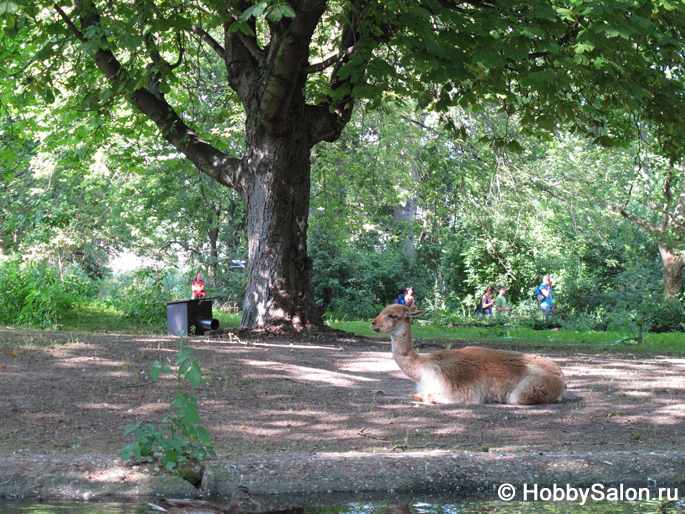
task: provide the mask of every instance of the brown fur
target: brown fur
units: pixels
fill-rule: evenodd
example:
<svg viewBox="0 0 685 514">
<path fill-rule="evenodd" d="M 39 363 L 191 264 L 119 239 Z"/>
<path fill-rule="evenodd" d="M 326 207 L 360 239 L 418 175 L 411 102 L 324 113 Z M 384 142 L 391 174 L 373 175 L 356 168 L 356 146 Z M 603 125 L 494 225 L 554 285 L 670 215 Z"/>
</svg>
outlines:
<svg viewBox="0 0 685 514">
<path fill-rule="evenodd" d="M 370 324 L 374 332 L 387 333 L 391 336 L 393 356 L 401 370 L 417 383 L 416 396 L 425 402 L 468 403 L 545 404 L 559 401 L 566 388 L 563 373 L 556 363 L 537 355 L 469 346 L 459 350 L 444 350 L 421 356 L 413 349 L 411 331 L 411 319 L 423 315 L 426 311 L 410 311 L 406 306 L 394 304 L 387 307 Z"/>
</svg>

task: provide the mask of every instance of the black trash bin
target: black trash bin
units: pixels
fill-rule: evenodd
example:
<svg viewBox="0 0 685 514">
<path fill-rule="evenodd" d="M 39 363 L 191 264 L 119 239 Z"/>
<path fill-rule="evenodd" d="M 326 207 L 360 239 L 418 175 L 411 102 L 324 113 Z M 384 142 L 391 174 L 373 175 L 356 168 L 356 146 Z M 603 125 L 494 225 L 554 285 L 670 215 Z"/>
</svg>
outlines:
<svg viewBox="0 0 685 514">
<path fill-rule="evenodd" d="M 213 318 L 212 309 L 213 303 L 211 299 L 203 299 L 201 300 L 191 300 L 172 302 L 167 303 L 167 327 L 169 335 L 204 335 L 205 332 L 218 329 L 220 324 L 218 320 Z"/>
</svg>

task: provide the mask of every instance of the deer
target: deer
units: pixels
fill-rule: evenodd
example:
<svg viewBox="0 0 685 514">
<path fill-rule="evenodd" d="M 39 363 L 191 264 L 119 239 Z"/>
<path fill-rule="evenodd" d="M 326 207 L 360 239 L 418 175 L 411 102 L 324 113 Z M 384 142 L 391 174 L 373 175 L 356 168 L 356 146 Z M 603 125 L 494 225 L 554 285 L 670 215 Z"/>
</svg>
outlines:
<svg viewBox="0 0 685 514">
<path fill-rule="evenodd" d="M 395 304 L 387 307 L 372 321 L 371 328 L 374 332 L 390 335 L 393 358 L 403 372 L 417 384 L 413 400 L 428 403 L 471 403 L 475 404 L 492 403 L 523 405 L 546 404 L 560 402 L 566 387 L 563 372 L 556 363 L 538 355 L 480 347 L 466 347 L 459 349 L 441 350 L 422 356 L 414 350 L 412 339 L 412 319 L 422 316 L 426 311 L 412 311 L 405 306 Z"/>
</svg>

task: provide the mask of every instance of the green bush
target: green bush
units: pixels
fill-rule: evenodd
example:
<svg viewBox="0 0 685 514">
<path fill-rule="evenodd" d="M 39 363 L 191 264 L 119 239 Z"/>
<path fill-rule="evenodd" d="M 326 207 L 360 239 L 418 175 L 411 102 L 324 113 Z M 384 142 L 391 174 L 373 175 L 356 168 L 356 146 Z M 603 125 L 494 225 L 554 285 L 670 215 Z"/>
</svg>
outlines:
<svg viewBox="0 0 685 514">
<path fill-rule="evenodd" d="M 332 297 L 328 310 L 330 318 L 351 320 L 368 319 L 376 316 L 381 309 L 394 301 L 398 288 L 412 286 L 415 291 L 416 304 L 420 307 L 426 306 L 432 298 L 433 288 L 432 280 L 425 268 L 412 259 L 401 249 L 389 248 L 381 252 L 355 249 L 341 249 L 320 234 L 314 233 L 310 240 L 309 253 L 313 261 L 312 283 L 317 301 L 321 305 L 328 289 Z"/>
<path fill-rule="evenodd" d="M 54 269 L 48 263 L 33 261 L 23 261 L 19 256 L 13 256 L 0 265 L 0 322 L 7 324 L 14 324 L 41 327 L 48 327 L 55 324 L 60 314 L 66 312 L 78 296 L 85 293 L 92 294 L 93 286 L 91 282 L 85 275 L 67 270 L 61 280 Z"/>
<path fill-rule="evenodd" d="M 636 330 L 638 320 L 642 322 L 646 330 L 653 332 L 663 332 L 685 328 L 685 313 L 682 302 L 676 299 L 665 300 L 664 295 L 660 262 L 638 261 L 616 276 L 614 283 L 603 291 L 594 293 L 596 297 L 593 303 L 599 305 L 593 312 L 593 317 L 601 319 L 598 326 L 605 331 L 615 325 L 630 326 Z"/>
<path fill-rule="evenodd" d="M 141 323 L 154 326 L 164 324 L 166 319 L 166 302 L 184 299 L 178 297 L 179 285 L 183 278 L 174 271 L 168 271 L 148 267 L 117 275 L 110 280 L 103 289 L 104 296 L 116 308 L 122 313 L 122 317 Z"/>
<path fill-rule="evenodd" d="M 211 291 L 210 295 L 216 297 L 222 302 L 237 302 L 241 309 L 244 301 L 248 275 L 247 270 L 231 270 L 225 269 L 216 278 L 212 280 L 213 284 L 210 284 Z"/>
</svg>

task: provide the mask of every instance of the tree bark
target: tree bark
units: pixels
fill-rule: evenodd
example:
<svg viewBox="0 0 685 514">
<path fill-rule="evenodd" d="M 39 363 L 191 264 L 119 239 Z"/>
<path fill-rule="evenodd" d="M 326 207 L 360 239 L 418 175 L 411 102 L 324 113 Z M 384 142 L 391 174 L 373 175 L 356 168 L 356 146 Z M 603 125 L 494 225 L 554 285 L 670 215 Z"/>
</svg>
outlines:
<svg viewBox="0 0 685 514">
<path fill-rule="evenodd" d="M 322 325 L 322 319 L 316 306 L 310 277 L 312 262 L 307 253 L 307 234 L 310 194 L 310 147 L 307 125 L 304 116 L 304 99 L 301 94 L 292 99 L 288 117 L 288 128 L 275 132 L 261 129 L 262 125 L 247 117 L 248 150 L 243 162 L 246 180 L 245 203 L 247 207 L 248 265 L 248 278 L 241 326 L 248 328 L 272 328 L 291 327 L 297 330 L 309 329 Z"/>
<path fill-rule="evenodd" d="M 413 260 L 415 244 L 415 235 L 413 229 L 418 211 L 418 202 L 419 196 L 416 187 L 420 178 L 418 163 L 415 155 L 411 157 L 411 163 L 409 167 L 409 172 L 412 178 L 411 183 L 412 190 L 409 197 L 406 202 L 406 205 L 395 205 L 393 215 L 393 221 L 400 226 L 400 228 L 404 233 L 405 240 L 403 249 L 409 258 Z M 406 159 L 407 155 L 402 151 L 402 157 Z"/>
<path fill-rule="evenodd" d="M 663 264 L 663 269 L 662 269 L 665 294 L 666 298 L 677 298 L 683 293 L 683 270 L 685 267 L 685 254 L 680 254 L 676 253 L 675 249 L 659 241 L 658 245 Z"/>
</svg>

